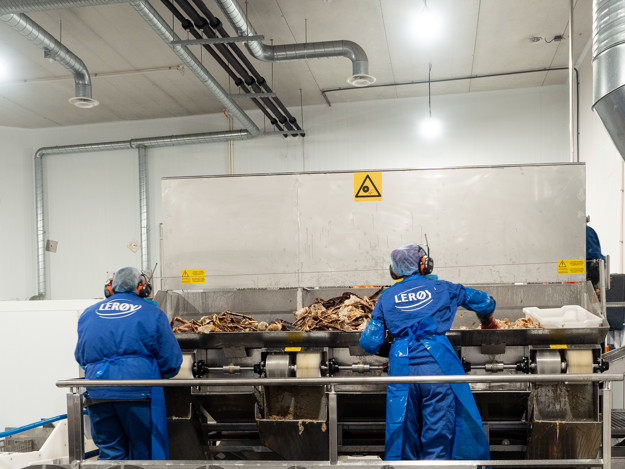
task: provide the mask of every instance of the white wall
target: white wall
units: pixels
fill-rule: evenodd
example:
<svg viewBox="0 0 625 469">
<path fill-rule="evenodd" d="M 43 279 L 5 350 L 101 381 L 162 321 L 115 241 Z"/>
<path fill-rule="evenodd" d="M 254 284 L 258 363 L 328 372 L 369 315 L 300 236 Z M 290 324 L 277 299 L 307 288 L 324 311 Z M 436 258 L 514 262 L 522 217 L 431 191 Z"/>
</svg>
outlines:
<svg viewBox="0 0 625 469">
<path fill-rule="evenodd" d="M 259 173 L 464 166 L 568 161 L 568 119 L 566 86 L 547 87 L 432 97 L 432 113 L 444 122 L 444 136 L 435 141 L 426 140 L 418 134 L 418 124 L 427 114 L 427 98 L 378 101 L 310 107 L 304 110 L 305 139 L 272 135 L 233 143 L 234 174 Z M 138 176 L 136 150 L 45 156 L 48 238 L 59 242 L 57 253 L 47 253 L 49 272 L 48 299 L 101 297 L 102 285 L 110 272 L 123 265 L 141 266 L 140 252 L 132 252 L 127 246 L 133 241 L 141 241 L 138 211 Z M 229 124 L 222 114 L 197 117 L 37 130 L 30 132 L 32 143 L 28 148 L 33 152 L 40 147 L 126 140 L 134 138 L 226 130 Z M 150 223 L 152 264 L 159 261 L 160 181 L 162 177 L 192 175 L 223 175 L 229 172 L 228 143 L 209 144 L 148 149 L 151 218 Z M 261 128 L 264 124 L 262 114 L 252 111 L 252 116 Z M 36 279 L 36 269 L 31 255 L 30 262 L 31 276 Z M 36 287 L 21 296 L 25 299 L 36 293 Z M 32 241 L 35 248 L 33 232 L 23 231 Z"/>
<path fill-rule="evenodd" d="M 0 153 L 0 164 L 2 168 L 0 175 L 0 262 L 2 268 L 0 274 L 0 300 L 24 300 L 37 293 L 35 272 L 36 252 L 35 216 L 34 207 L 33 155 L 34 151 L 30 139 L 31 133 L 25 130 L 0 127 L 0 139 L 2 146 Z"/>
<path fill-rule="evenodd" d="M 0 302 L 0 322 L 5 326 L 0 329 L 0 342 L 3 356 L 2 367 L 2 384 L 0 392 L 0 432 L 7 427 L 18 427 L 67 412 L 66 397 L 68 389 L 57 388 L 55 384 L 57 380 L 79 377 L 79 367 L 73 358 L 77 337 L 77 323 L 80 312 L 94 302 L 87 300 L 68 300 L 63 301 Z"/>
</svg>

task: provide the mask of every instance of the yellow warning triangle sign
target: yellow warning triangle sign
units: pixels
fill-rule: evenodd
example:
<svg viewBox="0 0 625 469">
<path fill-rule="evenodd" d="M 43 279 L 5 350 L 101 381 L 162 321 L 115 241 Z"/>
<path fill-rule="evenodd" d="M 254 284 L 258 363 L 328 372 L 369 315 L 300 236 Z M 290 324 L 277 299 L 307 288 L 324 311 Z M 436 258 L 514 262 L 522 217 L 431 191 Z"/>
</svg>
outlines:
<svg viewBox="0 0 625 469">
<path fill-rule="evenodd" d="M 369 175 L 367 174 L 355 195 L 355 198 L 380 198 L 381 194 L 380 192 Z"/>
</svg>

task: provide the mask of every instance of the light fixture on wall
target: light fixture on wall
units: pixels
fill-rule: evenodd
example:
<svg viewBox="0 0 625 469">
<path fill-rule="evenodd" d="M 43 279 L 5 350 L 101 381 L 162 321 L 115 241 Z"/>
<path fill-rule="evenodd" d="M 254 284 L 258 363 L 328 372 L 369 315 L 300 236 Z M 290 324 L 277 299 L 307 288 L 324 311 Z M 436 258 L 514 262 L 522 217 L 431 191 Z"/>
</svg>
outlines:
<svg viewBox="0 0 625 469">
<path fill-rule="evenodd" d="M 437 137 L 441 135 L 442 131 L 442 124 L 438 118 L 432 117 L 431 100 L 431 72 L 432 66 L 429 62 L 428 77 L 428 117 L 420 123 L 420 132 L 423 137 L 428 139 L 432 139 Z"/>
</svg>

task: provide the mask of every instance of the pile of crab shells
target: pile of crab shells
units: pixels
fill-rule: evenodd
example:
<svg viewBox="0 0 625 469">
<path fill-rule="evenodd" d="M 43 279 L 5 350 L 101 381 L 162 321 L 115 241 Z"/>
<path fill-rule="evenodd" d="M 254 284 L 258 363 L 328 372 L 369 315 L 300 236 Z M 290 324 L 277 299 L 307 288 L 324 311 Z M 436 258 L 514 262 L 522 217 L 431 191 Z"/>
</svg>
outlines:
<svg viewBox="0 0 625 469">
<path fill-rule="evenodd" d="M 364 330 L 376 303 L 376 298 L 381 290 L 370 297 L 361 298 L 355 294 L 347 292 L 340 296 L 328 300 L 316 299 L 313 304 L 293 312 L 295 319 L 293 323 L 279 319 L 268 322 L 262 321 L 257 321 L 251 316 L 230 311 L 204 316 L 197 320 L 193 319 L 187 320 L 177 316 L 173 318 L 170 324 L 174 333 L 194 333 L 203 334 L 217 332 L 260 332 L 283 331 L 332 331 L 355 332 Z"/>
</svg>

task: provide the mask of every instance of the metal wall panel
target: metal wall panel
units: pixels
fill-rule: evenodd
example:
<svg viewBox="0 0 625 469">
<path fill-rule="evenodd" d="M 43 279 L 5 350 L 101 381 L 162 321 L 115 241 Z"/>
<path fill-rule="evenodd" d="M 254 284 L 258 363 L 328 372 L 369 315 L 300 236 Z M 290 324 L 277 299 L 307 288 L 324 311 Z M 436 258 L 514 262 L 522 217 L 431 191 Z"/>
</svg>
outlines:
<svg viewBox="0 0 625 469">
<path fill-rule="evenodd" d="M 426 233 L 435 263 L 435 273 L 447 280 L 466 283 L 558 282 L 582 280 L 584 275 L 558 275 L 557 266 L 559 259 L 585 259 L 585 165 L 564 164 L 382 171 L 382 201 L 354 201 L 354 173 L 350 172 L 194 178 L 168 178 L 163 180 L 163 289 L 315 287 L 319 286 L 378 285 L 391 283 L 388 273 L 389 252 L 407 242 L 424 243 Z M 206 282 L 182 286 L 179 280 L 182 269 L 206 269 Z"/>
</svg>

